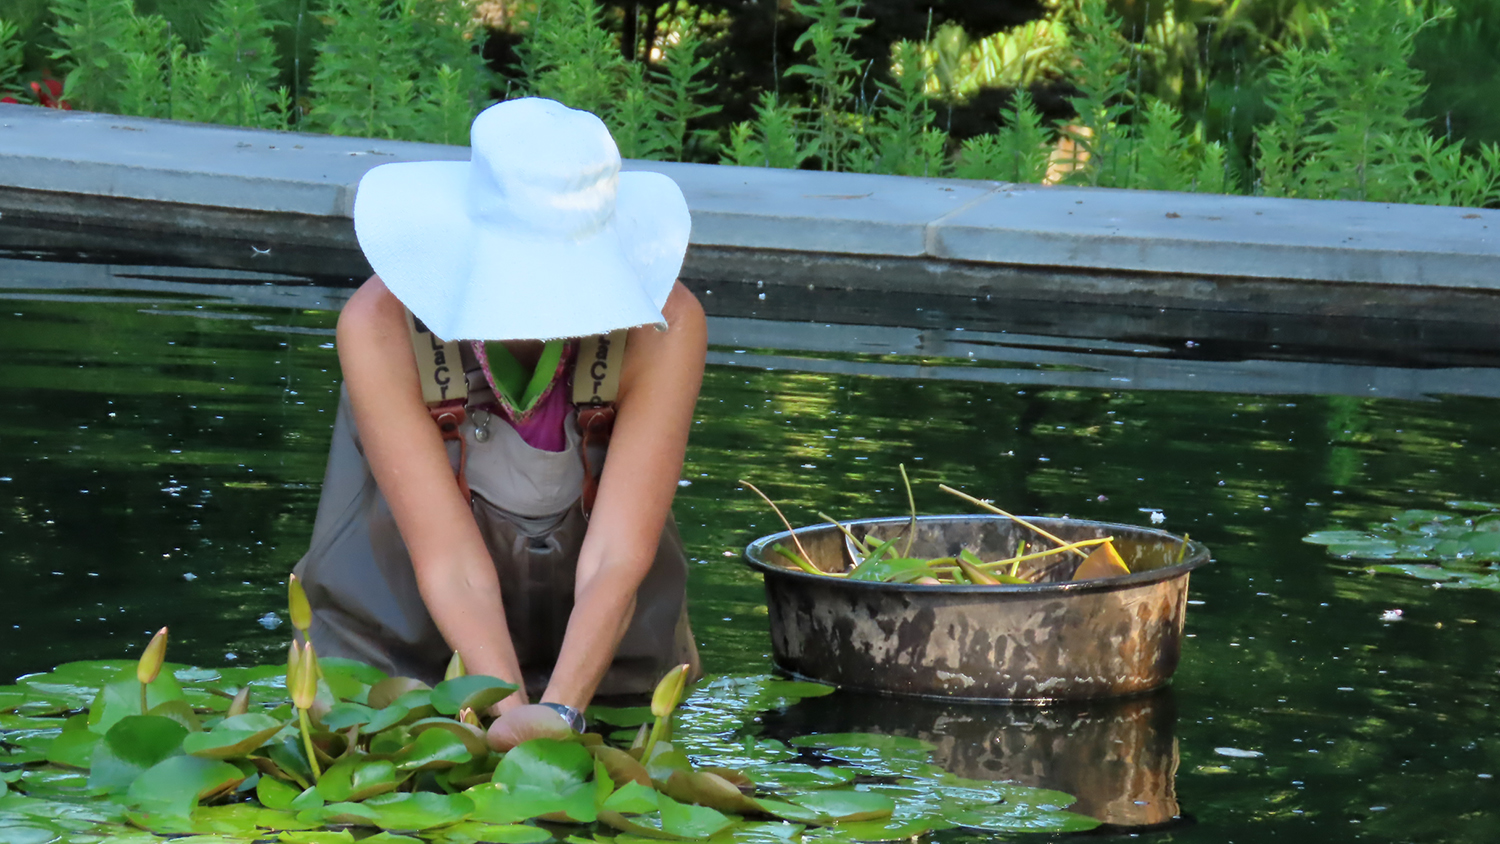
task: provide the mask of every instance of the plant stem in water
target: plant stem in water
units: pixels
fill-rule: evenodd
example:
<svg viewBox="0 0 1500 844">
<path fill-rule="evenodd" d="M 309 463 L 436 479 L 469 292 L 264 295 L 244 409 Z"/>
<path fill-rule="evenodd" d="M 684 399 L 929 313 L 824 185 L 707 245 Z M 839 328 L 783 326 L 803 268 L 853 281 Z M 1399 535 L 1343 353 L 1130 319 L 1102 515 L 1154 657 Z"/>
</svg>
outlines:
<svg viewBox="0 0 1500 844">
<path fill-rule="evenodd" d="M 908 499 L 910 514 L 910 522 L 906 544 L 902 556 L 910 557 L 911 549 L 915 536 L 917 517 L 912 488 L 904 464 L 899 464 L 900 472 Z"/>
</svg>

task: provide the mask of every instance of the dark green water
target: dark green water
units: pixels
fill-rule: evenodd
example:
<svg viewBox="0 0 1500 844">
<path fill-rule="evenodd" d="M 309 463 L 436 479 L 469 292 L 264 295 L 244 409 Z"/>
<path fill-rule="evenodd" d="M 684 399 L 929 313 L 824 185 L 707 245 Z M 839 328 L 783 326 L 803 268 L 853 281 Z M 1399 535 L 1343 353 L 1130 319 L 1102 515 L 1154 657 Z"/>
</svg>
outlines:
<svg viewBox="0 0 1500 844">
<path fill-rule="evenodd" d="M 1306 395 L 1249 395 L 916 380 L 714 366 L 708 373 L 676 511 L 693 561 L 693 620 L 709 670 L 743 673 L 769 669 L 769 642 L 760 584 L 736 559 L 745 542 L 778 526 L 734 481 L 749 476 L 807 523 L 814 508 L 850 517 L 902 511 L 897 463 L 908 465 L 923 512 L 958 512 L 935 487 L 939 480 L 990 497 L 1013 511 L 1146 524 L 1150 508 L 1214 549 L 1216 562 L 1193 576 L 1187 643 L 1170 702 L 1177 716 L 1155 726 L 1178 745 L 1175 793 L 1187 820 L 1141 836 L 1164 842 L 1493 841 L 1499 834 L 1500 720 L 1494 710 L 1500 674 L 1499 594 L 1434 588 L 1394 576 L 1368 576 L 1299 541 L 1309 531 L 1382 519 L 1395 511 L 1461 499 L 1497 499 L 1500 402 L 1450 396 L 1421 401 Z M 281 659 L 285 575 L 304 549 L 315 507 L 338 377 L 330 310 L 233 304 L 115 291 L 62 296 L 13 290 L 0 305 L 0 646 L 0 672 L 10 677 L 70 660 L 131 655 L 163 624 L 173 627 L 173 659 L 209 664 Z M 953 733 L 959 756 L 1005 745 L 1008 714 L 904 710 L 882 701 L 841 695 L 780 720 Z M 1022 374 L 1052 372 L 1045 362 L 1021 366 Z M 1217 748 L 1258 752 L 1260 757 L 1225 756 Z"/>
</svg>

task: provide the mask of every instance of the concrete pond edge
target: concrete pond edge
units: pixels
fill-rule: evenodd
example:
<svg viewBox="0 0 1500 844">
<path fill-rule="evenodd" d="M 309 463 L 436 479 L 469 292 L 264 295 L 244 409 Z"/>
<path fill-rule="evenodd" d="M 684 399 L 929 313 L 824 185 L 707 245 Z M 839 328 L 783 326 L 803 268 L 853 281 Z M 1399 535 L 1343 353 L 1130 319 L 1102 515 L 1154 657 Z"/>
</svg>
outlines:
<svg viewBox="0 0 1500 844">
<path fill-rule="evenodd" d="M 1032 299 L 1138 307 L 1457 321 L 1490 320 L 1500 313 L 1500 210 L 1099 189 L 627 160 L 625 169 L 665 173 L 680 184 L 693 216 L 693 235 L 684 275 L 697 281 L 828 287 L 878 296 L 894 292 L 939 296 Z M 355 188 L 364 172 L 379 164 L 421 160 L 467 160 L 467 147 L 290 133 L 0 105 L 0 223 L 9 231 L 0 246 L 16 247 L 18 226 L 36 232 L 37 246 L 84 241 L 137 245 L 155 239 L 167 253 L 193 252 L 183 241 L 197 239 L 216 251 L 226 242 L 249 244 L 252 257 L 275 251 L 327 269 L 362 268 L 350 221 Z"/>
</svg>

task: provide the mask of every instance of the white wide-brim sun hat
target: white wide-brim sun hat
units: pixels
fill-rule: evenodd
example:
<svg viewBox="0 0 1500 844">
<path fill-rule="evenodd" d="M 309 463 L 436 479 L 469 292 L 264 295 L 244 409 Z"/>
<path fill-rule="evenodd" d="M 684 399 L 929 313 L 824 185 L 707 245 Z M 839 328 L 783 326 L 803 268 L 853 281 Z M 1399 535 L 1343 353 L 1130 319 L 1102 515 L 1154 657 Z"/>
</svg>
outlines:
<svg viewBox="0 0 1500 844">
<path fill-rule="evenodd" d="M 502 102 L 483 111 L 472 124 L 470 162 L 435 161 L 386 164 L 366 172 L 359 185 L 354 206 L 355 233 L 367 260 L 388 289 L 437 336 L 446 340 L 504 340 L 579 337 L 665 321 L 661 310 L 679 273 L 688 242 L 691 219 L 680 188 L 669 177 L 649 172 L 620 172 L 619 151 L 604 124 L 595 116 L 546 99 L 528 98 Z"/>
</svg>

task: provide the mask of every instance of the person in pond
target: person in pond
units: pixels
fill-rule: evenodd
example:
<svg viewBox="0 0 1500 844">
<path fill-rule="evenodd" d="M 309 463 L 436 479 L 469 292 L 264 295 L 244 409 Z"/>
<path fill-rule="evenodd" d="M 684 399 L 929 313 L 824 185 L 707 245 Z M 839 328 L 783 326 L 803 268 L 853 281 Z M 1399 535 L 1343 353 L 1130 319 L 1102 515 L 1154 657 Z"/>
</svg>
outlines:
<svg viewBox="0 0 1500 844">
<path fill-rule="evenodd" d="M 353 213 L 357 238 L 375 274 L 352 295 L 338 321 L 337 346 L 344 382 L 310 549 L 296 566 L 314 611 L 310 637 L 320 655 L 358 659 L 395 675 L 437 682 L 455 650 L 470 673 L 492 675 L 523 686 L 497 706 L 488 739 L 497 748 L 583 726 L 582 711 L 596 694 L 645 694 L 675 664 L 699 668 L 685 603 L 686 562 L 671 511 L 706 356 L 705 316 L 696 298 L 677 281 L 691 222 L 679 186 L 659 173 L 621 171 L 617 148 L 600 119 L 547 99 L 519 99 L 492 106 L 473 121 L 471 161 L 395 163 L 373 168 L 360 182 Z"/>
</svg>

